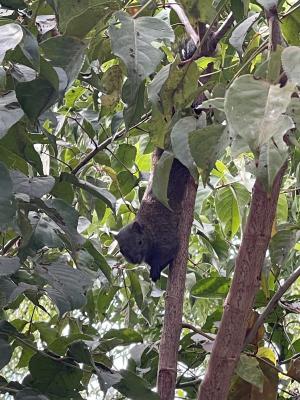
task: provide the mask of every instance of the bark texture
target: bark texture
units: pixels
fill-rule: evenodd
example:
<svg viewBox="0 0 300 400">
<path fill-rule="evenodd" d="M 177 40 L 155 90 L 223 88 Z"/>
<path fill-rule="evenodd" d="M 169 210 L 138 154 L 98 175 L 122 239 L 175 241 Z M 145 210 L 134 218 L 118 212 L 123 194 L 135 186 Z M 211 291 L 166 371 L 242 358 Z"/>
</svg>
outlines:
<svg viewBox="0 0 300 400">
<path fill-rule="evenodd" d="M 199 390 L 198 400 L 223 400 L 227 399 L 230 386 L 230 381 L 244 344 L 248 319 L 254 302 L 255 296 L 259 288 L 261 272 L 269 242 L 282 180 L 286 168 L 286 164 L 276 176 L 271 193 L 267 193 L 260 182 L 256 180 L 253 190 L 251 205 L 246 227 L 235 265 L 235 272 L 230 291 L 226 300 L 222 319 L 209 362 L 207 372 Z"/>
<path fill-rule="evenodd" d="M 193 220 L 195 199 L 196 199 L 197 186 L 193 178 L 190 176 L 186 185 L 183 198 L 181 205 L 181 216 L 179 226 L 179 241 L 180 243 L 178 253 L 171 266 L 167 286 L 165 302 L 165 315 L 162 336 L 160 341 L 159 368 L 157 382 L 157 387 L 161 400 L 174 400 L 177 372 L 177 358 L 181 329 L 183 305 L 183 300 L 185 287 L 186 269 L 188 254 L 189 239 Z"/>
</svg>

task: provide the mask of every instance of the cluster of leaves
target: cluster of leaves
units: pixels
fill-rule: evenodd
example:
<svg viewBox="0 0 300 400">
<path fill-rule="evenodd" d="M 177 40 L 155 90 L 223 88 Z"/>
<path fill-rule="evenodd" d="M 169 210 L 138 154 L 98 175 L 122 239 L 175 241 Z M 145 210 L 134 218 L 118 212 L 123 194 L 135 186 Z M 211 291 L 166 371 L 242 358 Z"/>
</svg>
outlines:
<svg viewBox="0 0 300 400">
<path fill-rule="evenodd" d="M 247 214 L 253 175 L 258 176 L 267 188 L 271 187 L 275 175 L 288 158 L 287 134 L 290 143 L 296 143 L 300 118 L 300 104 L 297 87 L 300 83 L 299 6 L 290 7 L 282 0 L 279 5 L 285 39 L 291 47 L 279 48 L 271 56 L 266 50 L 262 3 L 237 0 L 203 1 L 187 0 L 181 2 L 190 20 L 220 26 L 232 10 L 236 24 L 220 42 L 214 54 L 183 64 L 178 56 L 178 49 L 185 40 L 185 31 L 174 12 L 157 2 L 110 0 L 0 0 L 0 219 L 1 252 L 0 261 L 0 367 L 4 368 L 0 381 L 0 392 L 9 394 L 17 399 L 61 400 L 86 398 L 96 377 L 99 390 L 104 394 L 134 399 L 158 399 L 152 389 L 155 385 L 158 360 L 158 345 L 163 315 L 163 295 L 166 284 L 166 274 L 155 287 L 150 283 L 148 270 L 142 266 L 127 265 L 120 257 L 113 234 L 134 218 L 147 183 L 154 145 L 166 149 L 158 165 L 153 187 L 156 197 L 168 206 L 167 183 L 174 156 L 182 162 L 196 179 L 200 176 L 209 186 L 199 185 L 193 231 L 191 236 L 185 309 L 186 321 L 202 326 L 203 331 L 214 334 L 222 313 L 222 303 L 228 291 L 233 264 Z M 263 307 L 277 287 L 277 281 L 290 273 L 299 260 L 298 228 L 299 224 L 299 149 L 292 153 L 289 171 L 279 202 L 269 254 L 265 266 L 263 284 L 255 306 Z M 197 387 L 192 381 L 204 370 L 203 362 L 210 346 L 202 338 L 184 330 L 179 355 L 181 377 L 178 381 L 178 397 L 194 398 Z M 241 392 L 249 386 L 265 398 L 277 392 L 277 374 L 248 355 L 242 356 L 231 398 L 241 398 Z M 276 309 L 267 322 L 277 354 L 260 347 L 259 354 L 272 362 L 281 361 L 300 351 L 295 329 L 286 330 L 288 318 L 282 309 Z M 190 106 L 196 97 L 206 96 L 196 118 Z M 286 86 L 278 85 L 281 75 L 281 62 L 288 79 Z M 131 347 L 129 362 L 117 363 L 120 353 L 127 356 Z M 200 74 L 209 76 L 209 80 L 198 87 L 198 81 Z M 284 380 L 282 384 L 286 389 L 291 380 Z M 296 372 L 289 376 L 299 379 Z"/>
</svg>

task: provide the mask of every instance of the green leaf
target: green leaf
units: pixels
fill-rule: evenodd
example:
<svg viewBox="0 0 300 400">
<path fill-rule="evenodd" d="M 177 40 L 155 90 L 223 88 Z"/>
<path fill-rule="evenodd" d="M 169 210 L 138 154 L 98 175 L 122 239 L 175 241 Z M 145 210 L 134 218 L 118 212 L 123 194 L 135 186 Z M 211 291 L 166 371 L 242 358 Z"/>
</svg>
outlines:
<svg viewBox="0 0 300 400">
<path fill-rule="evenodd" d="M 196 96 L 198 91 L 198 85 L 199 71 L 195 62 L 193 62 L 183 67 L 178 68 L 179 59 L 176 59 L 171 65 L 168 78 L 164 82 L 158 94 L 160 101 L 161 112 L 170 120 L 174 110 L 181 109 L 190 105 Z"/>
<path fill-rule="evenodd" d="M 225 99 L 225 111 L 229 126 L 230 131 L 233 137 L 240 136 L 247 142 L 252 151 L 257 152 L 263 144 L 268 143 L 272 137 L 279 135 L 283 136 L 287 131 L 293 127 L 292 120 L 284 114 L 291 100 L 291 95 L 294 90 L 294 84 L 288 84 L 281 88 L 279 85 L 273 85 L 261 80 L 256 80 L 250 75 L 245 75 L 236 79 L 226 92 Z"/>
<path fill-rule="evenodd" d="M 16 95 L 19 102 L 22 108 L 28 117 L 35 123 L 39 116 L 56 102 L 58 98 L 58 94 L 49 81 L 45 79 L 41 78 L 36 79 L 28 82 L 21 82 L 17 84 L 16 91 Z"/>
<path fill-rule="evenodd" d="M 124 12 L 119 12 L 115 14 L 119 21 L 119 26 L 111 25 L 109 28 L 109 35 L 111 39 L 112 49 L 113 53 L 121 58 L 127 68 L 127 72 L 131 87 L 135 90 L 135 86 L 139 86 L 140 83 L 154 71 L 161 60 L 163 55 L 161 51 L 152 45 L 153 42 L 161 41 L 165 39 L 172 41 L 174 40 L 174 32 L 166 22 L 154 17 L 142 17 L 134 19 Z"/>
<path fill-rule="evenodd" d="M 143 300 L 144 302 L 143 294 L 138 276 L 134 271 L 130 271 L 130 269 L 127 273 L 129 277 L 130 281 L 131 293 L 134 298 L 136 303 L 140 310 L 142 310 L 143 306 Z"/>
<path fill-rule="evenodd" d="M 0 369 L 1 369 L 8 364 L 12 356 L 12 349 L 9 343 L 4 339 L 0 337 Z"/>
<path fill-rule="evenodd" d="M 0 278 L 0 308 L 2 308 L 8 304 L 10 303 L 10 299 L 11 295 L 13 292 L 17 287 L 17 286 L 11 279 L 4 277 L 5 278 Z M 1 331 L 1 323 L 0 325 L 0 333 Z"/>
<path fill-rule="evenodd" d="M 234 15 L 237 21 L 238 22 L 242 20 L 246 16 L 248 12 L 249 2 L 251 0 L 231 0 L 231 7 Z"/>
<path fill-rule="evenodd" d="M 35 268 L 39 276 L 46 280 L 46 281 L 51 287 L 47 287 L 46 291 L 48 295 L 54 302 L 58 308 L 61 315 L 69 311 L 80 308 L 85 305 L 86 301 L 85 291 L 92 285 L 91 277 L 86 273 L 62 263 L 54 263 L 47 265 L 40 265 Z"/>
<path fill-rule="evenodd" d="M 263 391 L 264 379 L 264 375 L 261 369 L 260 369 L 258 361 L 253 357 L 243 354 L 241 354 L 240 357 L 239 361 L 236 367 L 235 372 L 243 379 L 253 385 L 257 387 L 260 391 L 261 392 Z"/>
<path fill-rule="evenodd" d="M 122 170 L 125 168 L 129 169 L 133 167 L 135 160 L 137 152 L 137 148 L 135 146 L 124 143 L 123 143 L 118 146 L 115 156 L 117 156 L 112 158 L 111 164 L 114 169 L 118 171 Z"/>
<path fill-rule="evenodd" d="M 0 95 L 0 140 L 4 136 L 11 127 L 23 117 L 24 113 L 19 104 L 14 91 L 11 91 L 5 94 Z"/>
<path fill-rule="evenodd" d="M 35 388 L 46 394 L 59 396 L 61 398 L 65 397 L 70 398 L 76 395 L 81 388 L 81 380 L 84 373 L 78 368 L 74 368 L 74 366 L 68 366 L 60 360 L 55 360 L 40 353 L 38 353 L 32 357 L 29 363 L 29 368 L 32 378 L 31 385 Z"/>
<path fill-rule="evenodd" d="M 207 100 L 202 103 L 203 108 L 214 108 L 223 112 L 224 112 L 224 98 L 214 98 Z"/>
<path fill-rule="evenodd" d="M 169 203 L 168 192 L 168 186 L 169 178 L 174 158 L 173 154 L 167 151 L 164 151 L 155 167 L 153 178 L 152 189 L 154 196 L 166 207 L 170 209 Z"/>
<path fill-rule="evenodd" d="M 283 34 L 289 45 L 293 45 L 297 46 L 300 45 L 300 8 L 298 7 L 297 7 L 290 13 L 281 20 L 281 27 Z"/>
<path fill-rule="evenodd" d="M 240 216 L 237 199 L 235 193 L 231 187 L 225 187 L 218 190 L 215 199 L 215 205 L 217 214 L 220 221 L 225 234 L 227 236 L 231 239 L 233 238 L 239 229 L 240 225 Z"/>
<path fill-rule="evenodd" d="M 245 40 L 247 33 L 250 28 L 258 18 L 261 15 L 258 13 L 256 13 L 247 18 L 238 25 L 236 26 L 231 35 L 229 39 L 229 43 L 234 47 L 236 48 L 237 52 L 241 55 L 243 52 L 243 44 Z"/>
<path fill-rule="evenodd" d="M 7 24 L 0 26 L 0 62 L 1 64 L 3 60 L 7 51 L 11 49 L 13 49 L 20 43 L 23 38 L 23 31 L 20 25 L 13 23 L 9 23 L 11 24 Z"/>
<path fill-rule="evenodd" d="M 51 65 L 54 67 L 62 68 L 65 72 L 68 78 L 68 88 L 77 77 L 79 73 L 83 63 L 85 55 L 86 44 L 78 38 L 73 37 L 61 36 L 57 36 L 57 37 L 49 39 L 41 43 L 41 47 L 44 53 L 45 58 L 50 61 Z"/>
<path fill-rule="evenodd" d="M 12 275 L 16 272 L 17 272 L 20 267 L 21 267 L 19 258 L 17 257 L 10 257 L 0 256 L 0 276 L 7 276 Z"/>
<path fill-rule="evenodd" d="M 26 388 L 26 389 L 18 391 L 18 392 L 15 397 L 15 400 L 50 400 L 49 397 L 47 397 L 44 395 L 34 390 Z"/>
<path fill-rule="evenodd" d="M 257 177 L 264 185 L 267 190 L 270 190 L 273 184 L 275 178 L 278 172 L 283 165 L 287 159 L 288 155 L 288 147 L 286 143 L 283 138 L 282 133 L 277 133 L 270 141 L 262 146 L 260 151 L 259 158 L 258 166 L 256 169 L 255 174 Z M 295 125 L 291 122 L 287 122 L 290 124 L 288 129 L 292 129 Z M 288 127 L 288 125 L 285 126 Z"/>
<path fill-rule="evenodd" d="M 29 30 L 22 26 L 23 32 L 23 38 L 19 45 L 20 48 L 22 52 L 33 68 L 37 71 L 39 71 L 40 67 L 40 58 L 39 47 L 38 42 L 36 38 Z"/>
<path fill-rule="evenodd" d="M 192 287 L 191 291 L 191 295 L 195 297 L 206 298 L 225 298 L 229 290 L 231 282 L 231 279 L 222 277 L 212 277 L 210 278 L 205 278 L 200 280 Z"/>
<path fill-rule="evenodd" d="M 82 363 L 93 366 L 94 362 L 93 364 L 92 356 L 88 347 L 87 344 L 82 341 L 74 341 L 69 347 L 68 351 L 68 355 L 72 357 L 73 359 L 79 363 Z"/>
<path fill-rule="evenodd" d="M 113 339 L 117 339 L 120 345 L 129 345 L 133 343 L 142 342 L 143 340 L 142 336 L 136 331 L 133 329 L 127 328 L 124 328 L 120 329 L 112 329 L 107 332 L 103 337 L 104 340 Z"/>
<path fill-rule="evenodd" d="M 123 379 L 119 382 L 112 386 L 119 391 L 123 395 L 133 400 L 159 400 L 158 394 L 151 391 L 148 382 L 132 372 L 128 370 L 122 370 L 121 373 Z"/>
<path fill-rule="evenodd" d="M 298 239 L 297 230 L 298 232 L 298 227 L 294 226 L 286 225 L 282 225 L 284 226 L 280 226 L 277 232 L 271 239 L 269 247 L 271 260 L 272 264 L 278 267 L 283 268 L 289 256 L 291 250 L 292 250 Z"/>
<path fill-rule="evenodd" d="M 223 155 L 223 153 L 228 145 L 228 136 L 227 129 L 222 125 L 213 125 L 208 126 L 204 128 L 199 129 L 193 132 L 189 136 L 189 146 L 191 154 L 196 164 L 202 171 L 202 176 L 205 183 L 210 173 L 219 157 Z"/>
<path fill-rule="evenodd" d="M 138 178 L 128 171 L 122 171 L 118 173 L 117 178 L 120 189 L 121 192 L 123 196 L 125 196 L 129 193 L 130 193 L 132 189 L 136 187 L 138 184 Z"/>
<path fill-rule="evenodd" d="M 99 22 L 107 19 L 112 13 L 118 9 L 118 5 L 117 1 L 109 0 L 57 0 L 57 7 L 59 18 L 59 23 L 60 31 L 67 36 L 72 36 L 80 38 L 84 38 L 88 32 L 96 26 Z"/>
<path fill-rule="evenodd" d="M 85 243 L 84 247 L 88 252 L 94 259 L 97 266 L 103 273 L 109 282 L 113 281 L 112 280 L 111 272 L 111 268 L 108 264 L 105 258 L 102 254 L 97 251 L 93 244 L 89 239 Z"/>
<path fill-rule="evenodd" d="M 135 111 L 139 104 L 143 104 L 143 100 L 137 103 L 137 99 L 141 98 L 140 88 L 142 83 L 148 76 L 154 72 L 164 54 L 158 48 L 153 46 L 153 42 L 159 42 L 165 39 L 174 41 L 174 33 L 167 23 L 155 17 L 142 17 L 134 19 L 124 12 L 117 12 L 115 15 L 119 21 L 119 25 L 111 25 L 109 28 L 109 34 L 111 41 L 112 51 L 116 56 L 120 57 L 126 66 L 128 79 L 125 83 L 123 90 L 123 99 L 128 108 L 125 120 L 128 128 L 135 122 L 133 118 Z"/>
<path fill-rule="evenodd" d="M 5 228 L 13 222 L 16 212 L 16 208 L 15 201 L 13 195 L 13 184 L 9 174 L 8 170 L 4 164 L 0 162 L 0 185 L 1 189 L 0 194 L 0 230 Z"/>
<path fill-rule="evenodd" d="M 23 262 L 28 256 L 33 256 L 41 249 L 45 246 L 49 248 L 64 248 L 64 243 L 59 236 L 59 228 L 56 223 L 51 220 L 46 216 L 42 216 L 36 213 L 31 213 L 29 216 L 29 221 L 30 225 L 22 224 L 21 230 L 23 237 L 22 243 L 18 255 Z"/>
<path fill-rule="evenodd" d="M 292 46 L 285 48 L 282 52 L 282 65 L 285 72 L 289 80 L 295 84 L 298 85 L 300 84 L 300 47 Z"/>
<path fill-rule="evenodd" d="M 204 127 L 206 123 L 206 119 L 201 118 L 197 119 L 193 117 L 185 117 L 176 122 L 176 123 L 173 127 L 171 134 L 172 149 L 176 158 L 184 165 L 188 168 L 193 177 L 197 179 L 197 175 L 198 175 L 195 162 L 192 156 L 189 143 L 190 133 L 200 128 Z"/>
<path fill-rule="evenodd" d="M 62 173 L 62 179 L 65 181 L 69 182 L 78 187 L 88 192 L 94 196 L 100 199 L 112 209 L 116 208 L 115 207 L 116 200 L 114 196 L 108 191 L 106 189 L 100 188 L 88 182 L 78 179 L 75 175 L 66 173 Z"/>
<path fill-rule="evenodd" d="M 285 223 L 288 221 L 289 211 L 289 207 L 287 195 L 284 193 L 280 193 L 279 195 L 276 212 L 276 218 L 277 224 L 280 223 Z"/>
<path fill-rule="evenodd" d="M 53 188 L 55 183 L 55 179 L 51 176 L 45 177 L 37 177 L 29 178 L 25 175 L 18 171 L 10 171 L 10 176 L 12 180 L 13 184 L 13 189 L 14 193 L 20 193 L 27 194 L 31 198 L 40 198 L 44 195 L 49 193 Z"/>
<path fill-rule="evenodd" d="M 96 303 L 96 307 L 97 311 L 100 321 L 103 321 L 106 316 L 106 313 L 110 306 L 113 300 L 115 295 L 119 290 L 120 288 L 117 286 L 106 287 L 108 288 L 103 287 L 97 294 Z"/>
</svg>

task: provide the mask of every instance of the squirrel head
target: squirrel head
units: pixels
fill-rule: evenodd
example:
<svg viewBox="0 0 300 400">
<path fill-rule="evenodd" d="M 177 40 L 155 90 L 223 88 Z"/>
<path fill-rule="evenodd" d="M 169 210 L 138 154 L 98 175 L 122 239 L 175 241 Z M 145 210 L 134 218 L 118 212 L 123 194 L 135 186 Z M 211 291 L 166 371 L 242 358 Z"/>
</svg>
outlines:
<svg viewBox="0 0 300 400">
<path fill-rule="evenodd" d="M 135 220 L 135 221 L 121 229 L 115 237 L 118 242 L 121 254 L 124 256 L 127 261 L 133 264 L 138 264 L 145 260 L 145 259 L 149 245 L 149 238 L 147 238 L 147 234 L 143 226 L 139 222 Z"/>
</svg>

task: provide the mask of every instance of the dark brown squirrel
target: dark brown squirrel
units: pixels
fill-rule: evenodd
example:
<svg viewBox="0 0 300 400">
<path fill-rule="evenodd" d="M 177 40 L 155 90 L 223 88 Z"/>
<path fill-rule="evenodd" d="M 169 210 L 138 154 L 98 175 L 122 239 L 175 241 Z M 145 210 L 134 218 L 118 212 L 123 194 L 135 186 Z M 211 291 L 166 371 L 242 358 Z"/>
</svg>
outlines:
<svg viewBox="0 0 300 400">
<path fill-rule="evenodd" d="M 169 205 L 172 211 L 166 207 L 154 197 L 152 190 L 152 181 L 156 165 L 163 151 L 157 148 L 153 153 L 152 162 L 153 168 L 148 185 L 142 200 L 140 208 L 134 221 L 120 230 L 116 237 L 119 245 L 120 251 L 127 261 L 134 264 L 138 264 L 144 261 L 150 266 L 150 277 L 155 283 L 160 277 L 161 271 L 169 264 L 173 261 L 177 253 L 179 245 L 178 227 L 181 211 L 181 204 L 186 186 L 190 175 L 188 169 L 176 159 L 174 159 L 169 177 L 168 192 Z"/>
</svg>

